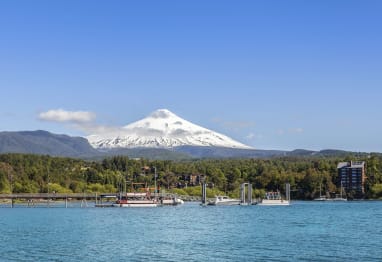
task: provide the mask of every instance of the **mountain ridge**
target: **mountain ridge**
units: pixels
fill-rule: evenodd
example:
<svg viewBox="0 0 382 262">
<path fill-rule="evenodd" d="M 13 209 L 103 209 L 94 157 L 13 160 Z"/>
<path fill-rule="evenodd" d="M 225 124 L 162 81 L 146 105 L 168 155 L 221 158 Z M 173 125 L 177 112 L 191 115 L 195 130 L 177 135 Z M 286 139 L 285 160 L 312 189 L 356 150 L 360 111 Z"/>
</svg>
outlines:
<svg viewBox="0 0 382 262">
<path fill-rule="evenodd" d="M 84 137 L 73 137 L 62 134 L 55 134 L 42 130 L 35 131 L 16 131 L 12 132 L 8 131 L 0 132 L 0 154 L 9 153 L 36 154 L 96 160 L 116 155 L 126 155 L 131 158 L 144 158 L 162 160 L 186 160 L 208 158 L 216 159 L 225 158 L 263 158 L 286 157 L 345 157 L 351 155 L 362 156 L 366 156 L 370 153 L 354 152 L 331 149 L 327 149 L 318 151 L 299 149 L 291 151 L 275 150 L 245 149 L 199 146 L 180 146 L 169 149 L 163 148 L 150 148 L 146 147 L 126 148 L 119 148 L 108 150 L 95 150 Z"/>
</svg>

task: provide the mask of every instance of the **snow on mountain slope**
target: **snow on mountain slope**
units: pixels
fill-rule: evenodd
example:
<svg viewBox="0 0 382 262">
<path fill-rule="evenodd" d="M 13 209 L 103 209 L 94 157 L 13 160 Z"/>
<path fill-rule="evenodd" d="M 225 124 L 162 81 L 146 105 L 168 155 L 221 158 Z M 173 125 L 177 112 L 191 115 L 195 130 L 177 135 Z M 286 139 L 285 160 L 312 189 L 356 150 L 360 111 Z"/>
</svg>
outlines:
<svg viewBox="0 0 382 262">
<path fill-rule="evenodd" d="M 143 119 L 123 127 L 119 131 L 106 134 L 97 134 L 88 136 L 87 138 L 93 147 L 101 149 L 127 148 L 142 147 L 152 147 L 169 148 L 186 145 L 193 146 L 209 146 L 248 149 L 254 149 L 224 135 L 199 126 L 192 123 L 179 117 L 173 113 L 166 109 L 160 109 Z"/>
</svg>

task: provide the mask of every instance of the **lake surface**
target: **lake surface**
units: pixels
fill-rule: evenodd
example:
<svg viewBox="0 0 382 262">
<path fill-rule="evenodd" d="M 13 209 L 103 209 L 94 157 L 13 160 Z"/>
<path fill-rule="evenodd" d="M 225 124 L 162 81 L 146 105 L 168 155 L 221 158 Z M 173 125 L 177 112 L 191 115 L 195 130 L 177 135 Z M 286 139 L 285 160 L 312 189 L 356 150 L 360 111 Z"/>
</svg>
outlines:
<svg viewBox="0 0 382 262">
<path fill-rule="evenodd" d="M 188 261 L 382 261 L 382 202 L 372 201 L 342 203 L 316 202 L 293 202 L 292 206 L 280 207 L 248 206 L 216 207 L 202 207 L 195 203 L 187 203 L 183 206 L 150 208 L 0 208 L 0 261 Z"/>
</svg>

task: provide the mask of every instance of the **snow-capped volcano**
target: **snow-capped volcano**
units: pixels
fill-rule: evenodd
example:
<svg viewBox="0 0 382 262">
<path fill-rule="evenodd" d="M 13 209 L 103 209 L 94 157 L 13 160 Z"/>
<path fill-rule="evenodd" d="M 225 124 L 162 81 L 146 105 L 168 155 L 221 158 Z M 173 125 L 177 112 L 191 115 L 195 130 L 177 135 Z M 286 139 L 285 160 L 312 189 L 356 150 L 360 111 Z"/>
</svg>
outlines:
<svg viewBox="0 0 382 262">
<path fill-rule="evenodd" d="M 170 148 L 180 146 L 208 146 L 247 149 L 254 149 L 224 135 L 199 126 L 192 123 L 179 117 L 173 113 L 166 109 L 159 109 L 143 119 L 123 127 L 118 131 L 105 134 L 96 134 L 88 136 L 89 143 L 95 148 L 102 149 L 126 148 L 143 147 Z"/>
</svg>

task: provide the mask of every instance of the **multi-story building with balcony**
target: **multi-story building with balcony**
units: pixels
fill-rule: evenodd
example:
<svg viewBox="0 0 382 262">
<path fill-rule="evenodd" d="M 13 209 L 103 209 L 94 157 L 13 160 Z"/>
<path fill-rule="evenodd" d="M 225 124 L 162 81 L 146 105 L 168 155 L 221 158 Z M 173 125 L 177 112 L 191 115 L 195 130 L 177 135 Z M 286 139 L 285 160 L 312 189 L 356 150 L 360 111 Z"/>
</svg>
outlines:
<svg viewBox="0 0 382 262">
<path fill-rule="evenodd" d="M 348 194 L 348 192 L 353 192 L 357 194 L 364 194 L 364 185 L 366 177 L 365 172 L 365 162 L 363 161 L 352 161 L 348 162 L 341 162 L 337 164 L 338 173 L 341 185 L 345 190 Z"/>
</svg>

